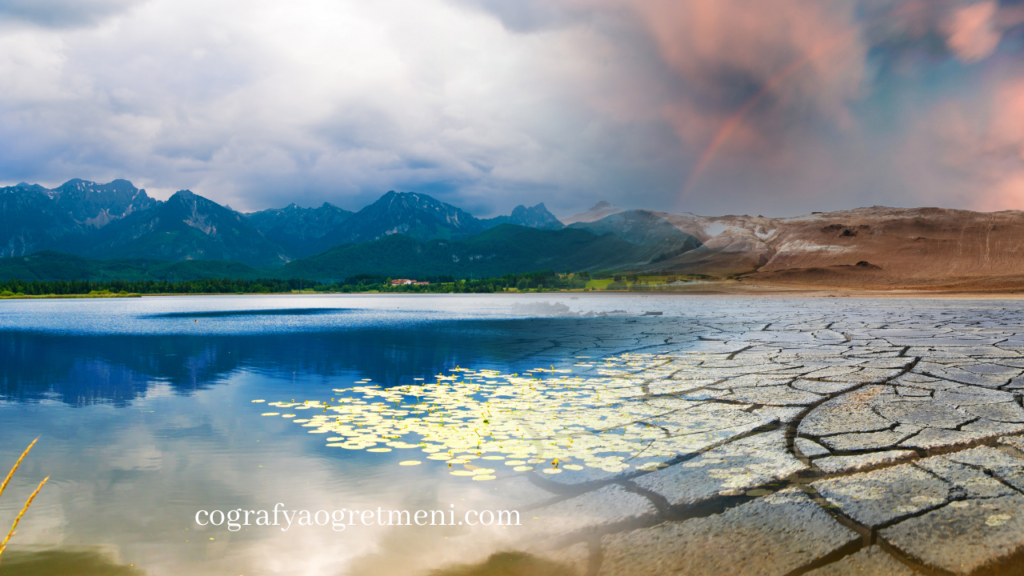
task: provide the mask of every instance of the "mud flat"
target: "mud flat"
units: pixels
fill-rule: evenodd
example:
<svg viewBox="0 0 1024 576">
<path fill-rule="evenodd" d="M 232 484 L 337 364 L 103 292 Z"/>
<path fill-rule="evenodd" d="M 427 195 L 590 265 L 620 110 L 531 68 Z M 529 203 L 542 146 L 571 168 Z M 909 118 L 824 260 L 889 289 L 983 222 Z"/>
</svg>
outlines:
<svg viewBox="0 0 1024 576">
<path fill-rule="evenodd" d="M 755 574 L 759 575 L 930 574 L 1017 574 L 1024 570 L 1024 331 L 1019 307 L 849 306 L 803 312 L 796 310 L 769 318 L 757 309 L 702 324 L 707 330 L 696 346 L 651 357 L 619 360 L 636 394 L 622 394 L 624 413 L 643 414 L 625 426 L 658 427 L 664 439 L 685 447 L 657 464 L 601 475 L 533 475 L 536 504 L 527 514 L 530 533 L 517 548 L 562 563 L 570 573 L 584 575 Z M 734 410 L 736 418 L 723 418 L 723 410 Z"/>
</svg>

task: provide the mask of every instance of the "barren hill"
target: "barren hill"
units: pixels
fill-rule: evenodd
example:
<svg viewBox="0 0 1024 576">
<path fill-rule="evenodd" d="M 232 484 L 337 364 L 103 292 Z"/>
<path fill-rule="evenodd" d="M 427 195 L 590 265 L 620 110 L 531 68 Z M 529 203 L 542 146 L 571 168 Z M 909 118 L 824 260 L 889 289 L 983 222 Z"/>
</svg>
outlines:
<svg viewBox="0 0 1024 576">
<path fill-rule="evenodd" d="M 1008 211 L 989 213 L 933 208 L 900 208 L 872 207 L 787 218 L 739 216 L 703 217 L 690 214 L 676 215 L 656 213 L 680 230 L 701 240 L 704 245 L 674 258 L 649 265 L 647 269 L 721 275 L 745 275 L 765 281 L 828 284 L 926 285 L 944 283 L 975 282 L 979 279 L 1024 275 L 1024 211 Z"/>
</svg>

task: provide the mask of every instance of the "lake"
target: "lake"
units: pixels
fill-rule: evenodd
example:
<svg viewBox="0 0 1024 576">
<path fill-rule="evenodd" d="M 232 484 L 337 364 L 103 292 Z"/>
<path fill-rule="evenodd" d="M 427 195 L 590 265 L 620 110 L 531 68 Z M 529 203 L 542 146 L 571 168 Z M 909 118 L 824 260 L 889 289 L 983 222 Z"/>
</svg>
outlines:
<svg viewBox="0 0 1024 576">
<path fill-rule="evenodd" d="M 996 346 L 1012 337 L 1021 317 L 1020 303 L 691 297 L 650 295 L 528 294 L 521 295 L 156 297 L 136 299 L 1 301 L 0 314 L 0 468 L 6 469 L 35 437 L 39 441 L 0 500 L 0 518 L 6 527 L 42 477 L 51 476 L 0 562 L 0 574 L 408 574 L 456 563 L 483 561 L 491 552 L 516 546 L 518 526 L 400 526 L 361 522 L 287 527 L 256 525 L 258 510 L 363 511 L 444 511 L 519 510 L 525 517 L 537 502 L 562 500 L 619 475 L 652 472 L 725 441 L 788 424 L 834 392 L 787 389 L 781 402 L 712 389 L 723 378 L 748 378 L 736 366 L 760 366 L 789 348 L 815 361 L 784 359 L 787 370 L 817 371 L 837 357 L 862 372 L 891 370 L 890 379 L 910 371 L 899 362 L 913 346 Z M 253 510 L 253 522 L 236 530 L 201 523 L 213 510 Z M 655 421 L 668 401 L 706 408 L 699 419 Z"/>
<path fill-rule="evenodd" d="M 367 296 L 178 297 L 105 300 L 0 301 L 0 445 L 5 469 L 34 437 L 41 438 L 0 503 L 1 518 L 11 518 L 43 475 L 52 477 L 24 520 L 0 571 L 16 569 L 16 551 L 65 550 L 88 558 L 92 551 L 153 574 L 324 574 L 351 568 L 358 573 L 375 573 L 390 562 L 398 574 L 408 561 L 420 565 L 458 559 L 467 551 L 458 546 L 438 550 L 434 541 L 457 537 L 442 530 L 422 530 L 401 537 L 424 540 L 418 547 L 389 552 L 392 534 L 376 528 L 290 530 L 196 531 L 194 515 L 200 508 L 265 508 L 281 501 L 291 508 L 329 509 L 462 502 L 484 499 L 490 489 L 450 475 L 443 462 L 413 470 L 395 465 L 399 456 L 326 447 L 323 440 L 280 418 L 263 417 L 251 400 L 326 400 L 363 379 L 384 387 L 410 385 L 460 366 L 516 373 L 539 367 L 565 368 L 577 362 L 576 356 L 602 357 L 623 352 L 684 347 L 700 329 L 675 330 L 680 317 L 635 317 L 666 299 L 612 296 L 571 299 L 568 295 L 379 297 Z M 582 318 L 524 318 L 563 312 L 555 303 L 596 313 L 626 311 L 630 316 Z"/>
</svg>

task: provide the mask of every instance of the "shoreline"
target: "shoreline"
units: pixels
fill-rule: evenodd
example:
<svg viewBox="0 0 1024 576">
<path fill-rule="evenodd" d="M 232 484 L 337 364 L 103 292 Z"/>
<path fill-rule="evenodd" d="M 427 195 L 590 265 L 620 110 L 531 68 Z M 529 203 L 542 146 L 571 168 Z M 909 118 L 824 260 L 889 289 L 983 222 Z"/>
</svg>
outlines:
<svg viewBox="0 0 1024 576">
<path fill-rule="evenodd" d="M 688 290 L 684 287 L 675 287 L 671 290 L 604 290 L 586 291 L 580 290 L 468 293 L 446 292 L 311 292 L 196 293 L 172 293 L 91 295 L 87 294 L 1 296 L 0 300 L 110 299 L 185 296 L 339 296 L 446 296 L 457 295 L 461 297 L 484 296 L 569 295 L 576 297 L 598 295 L 622 295 L 654 297 L 788 298 L 929 299 L 975 300 L 1015 300 L 1024 299 L 1024 289 L 1004 290 L 994 289 L 980 290 L 920 288 L 902 287 L 889 289 L 840 287 L 830 288 L 808 285 L 785 285 L 726 282 L 717 283 L 705 282 Z"/>
<path fill-rule="evenodd" d="M 129 294 L 108 294 L 104 295 L 84 294 L 66 294 L 26 295 L 0 296 L 0 300 L 28 300 L 51 299 L 104 299 L 127 298 L 139 298 L 144 295 L 135 293 Z"/>
</svg>

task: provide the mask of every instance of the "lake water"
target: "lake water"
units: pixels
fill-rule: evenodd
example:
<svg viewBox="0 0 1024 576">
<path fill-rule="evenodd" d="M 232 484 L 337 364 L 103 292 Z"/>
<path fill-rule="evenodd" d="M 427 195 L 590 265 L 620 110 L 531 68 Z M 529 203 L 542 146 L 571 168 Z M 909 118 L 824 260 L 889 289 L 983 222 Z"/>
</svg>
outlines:
<svg viewBox="0 0 1024 576">
<path fill-rule="evenodd" d="M 905 316 L 909 307 L 926 316 L 953 307 L 977 309 L 994 316 L 1011 303 L 913 304 L 890 301 L 739 299 L 643 295 L 535 294 L 510 296 L 244 296 L 0 302 L 0 468 L 6 469 L 34 437 L 40 439 L 0 502 L 0 519 L 5 527 L 37 483 L 48 474 L 51 479 L 29 511 L 0 566 L 1 574 L 404 574 L 457 562 L 478 561 L 516 539 L 516 527 L 350 525 L 340 532 L 325 526 L 281 528 L 249 526 L 236 532 L 195 523 L 197 510 L 272 509 L 279 502 L 288 510 L 504 509 L 536 498 L 535 486 L 500 462 L 480 462 L 497 469 L 491 482 L 456 475 L 446 462 L 411 446 L 370 453 L 371 444 L 346 448 L 294 420 L 306 421 L 349 398 L 348 410 L 372 404 L 365 394 L 439 382 L 462 386 L 460 398 L 480 400 L 513 375 L 528 375 L 540 385 L 545 379 L 641 369 L 603 366 L 598 360 L 632 354 L 640 360 L 716 346 L 715 334 L 784 320 L 825 325 L 840 314 Z M 386 415 L 397 430 L 418 401 L 405 396 L 404 410 Z M 479 414 L 458 432 L 469 434 L 490 415 Z M 516 435 L 508 428 L 489 435 Z M 594 387 L 578 394 L 605 393 Z"/>
<path fill-rule="evenodd" d="M 27 560 L 45 558 L 33 571 L 65 561 L 103 564 L 93 554 L 155 574 L 263 574 L 402 573 L 408 565 L 428 566 L 482 555 L 477 543 L 444 545 L 467 535 L 466 530 L 354 527 L 340 533 L 327 529 L 198 530 L 193 517 L 199 509 L 268 508 L 279 502 L 296 509 L 465 506 L 490 499 L 497 488 L 451 476 L 443 462 L 428 461 L 415 469 L 395 465 L 405 455 L 336 449 L 285 419 L 260 416 L 268 410 L 251 400 L 326 400 L 365 378 L 384 387 L 415 384 L 460 366 L 516 373 L 539 367 L 564 368 L 578 362 L 577 356 L 601 357 L 628 351 L 675 349 L 692 341 L 699 327 L 680 331 L 680 299 L 673 317 L 635 317 L 671 300 L 653 297 L 527 295 L 516 297 L 472 296 L 178 297 L 105 300 L 0 301 L 0 461 L 5 469 L 34 437 L 41 438 L 0 503 L 0 519 L 12 519 L 34 485 L 47 475 L 52 478 L 28 513 L 0 567 L 0 574 L 13 573 Z M 557 301 L 574 311 L 629 313 L 596 318 L 536 318 L 565 311 Z M 44 553 L 55 549 L 68 556 L 57 560 Z"/>
</svg>

